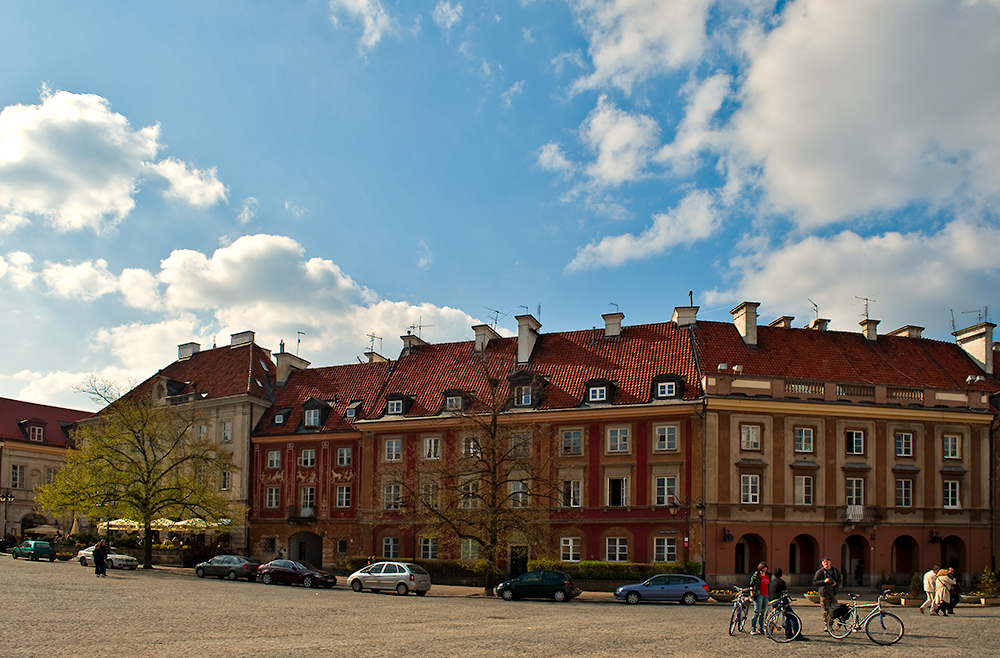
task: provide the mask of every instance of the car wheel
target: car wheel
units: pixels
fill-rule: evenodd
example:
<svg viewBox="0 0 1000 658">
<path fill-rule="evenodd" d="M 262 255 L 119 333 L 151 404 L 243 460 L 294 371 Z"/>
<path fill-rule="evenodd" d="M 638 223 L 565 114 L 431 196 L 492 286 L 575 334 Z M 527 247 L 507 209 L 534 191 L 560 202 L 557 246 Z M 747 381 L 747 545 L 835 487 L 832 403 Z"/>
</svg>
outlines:
<svg viewBox="0 0 1000 658">
<path fill-rule="evenodd" d="M 334 583 L 333 583 L 328 582 L 324 584 L 324 587 L 327 589 L 331 589 L 334 587 Z"/>
<path fill-rule="evenodd" d="M 692 592 L 686 592 L 683 596 L 681 600 L 684 605 L 694 605 L 697 600 L 697 596 Z"/>
<path fill-rule="evenodd" d="M 109 559 L 106 563 L 106 568 L 109 569 L 115 569 L 113 561 Z"/>
<path fill-rule="evenodd" d="M 205 576 L 205 572 L 203 568 L 199 567 L 197 567 L 195 572 L 197 577 L 200 578 L 204 578 Z"/>
<path fill-rule="evenodd" d="M 37 561 L 38 557 L 33 554 L 32 553 L 29 557 L 29 561 Z"/>
<path fill-rule="evenodd" d="M 511 601 L 515 598 L 513 589 L 505 589 L 500 592 L 501 598 L 506 601 Z"/>
<path fill-rule="evenodd" d="M 272 579 L 271 574 L 267 573 L 269 574 L 264 574 L 262 578 L 262 582 L 266 585 L 268 585 L 272 584 Z"/>
<path fill-rule="evenodd" d="M 230 581 L 235 581 L 239 578 L 235 571 L 231 570 L 227 575 L 227 576 Z"/>
<path fill-rule="evenodd" d="M 82 557 L 79 560 L 81 566 L 85 567 L 87 566 L 87 562 L 86 558 Z"/>
<path fill-rule="evenodd" d="M 131 565 L 130 570 L 137 570 L 137 565 L 133 566 L 132 567 Z"/>
<path fill-rule="evenodd" d="M 553 592 L 552 597 L 554 601 L 559 602 L 563 602 L 568 600 L 567 594 L 564 590 L 558 589 Z"/>
<path fill-rule="evenodd" d="M 640 602 L 641 598 L 640 594 L 637 592 L 631 591 L 627 593 L 625 598 L 626 602 L 630 604 L 636 604 Z"/>
<path fill-rule="evenodd" d="M 56 558 L 54 557 L 56 556 L 53 556 L 49 557 L 49 559 L 50 562 L 54 562 Z"/>
<path fill-rule="evenodd" d="M 313 586 L 314 582 L 312 577 L 308 576 L 306 576 L 305 578 L 304 576 L 302 583 L 305 588 L 310 588 Z"/>
<path fill-rule="evenodd" d="M 408 594 L 409 590 L 406 584 L 401 582 L 397 584 L 396 589 L 396 593 L 401 596 L 405 596 Z"/>
<path fill-rule="evenodd" d="M 18 559 L 18 555 L 16 552 L 12 552 L 11 554 L 13 559 Z"/>
<path fill-rule="evenodd" d="M 362 592 L 363 588 L 362 582 L 358 579 L 354 579 L 356 580 L 351 581 L 351 587 L 354 592 Z"/>
</svg>

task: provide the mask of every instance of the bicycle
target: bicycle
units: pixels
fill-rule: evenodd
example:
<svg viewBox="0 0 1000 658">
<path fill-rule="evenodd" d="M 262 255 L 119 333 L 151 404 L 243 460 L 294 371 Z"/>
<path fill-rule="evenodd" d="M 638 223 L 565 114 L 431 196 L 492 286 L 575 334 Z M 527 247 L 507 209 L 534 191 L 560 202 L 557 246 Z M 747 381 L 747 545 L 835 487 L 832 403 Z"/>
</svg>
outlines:
<svg viewBox="0 0 1000 658">
<path fill-rule="evenodd" d="M 858 594 L 850 594 L 852 601 L 846 614 L 835 617 L 831 609 L 831 617 L 828 623 L 828 631 L 834 638 L 841 639 L 864 628 L 865 632 L 872 641 L 881 645 L 891 645 L 897 642 L 903 637 L 905 630 L 902 622 L 898 616 L 882 610 L 882 603 L 891 589 L 886 589 L 878 598 L 877 602 L 873 604 L 857 604 Z M 860 618 L 859 609 L 873 608 L 863 619 Z"/>
<path fill-rule="evenodd" d="M 778 599 L 770 603 L 772 608 L 766 620 L 764 632 L 770 639 L 778 643 L 786 643 L 798 639 L 802 630 L 801 620 L 791 608 L 791 600 L 786 592 Z"/>
<path fill-rule="evenodd" d="M 729 627 L 729 635 L 733 636 L 738 632 L 745 632 L 746 619 L 751 615 L 750 611 L 753 601 L 750 588 L 737 588 L 737 596 L 734 601 L 731 621 Z"/>
</svg>

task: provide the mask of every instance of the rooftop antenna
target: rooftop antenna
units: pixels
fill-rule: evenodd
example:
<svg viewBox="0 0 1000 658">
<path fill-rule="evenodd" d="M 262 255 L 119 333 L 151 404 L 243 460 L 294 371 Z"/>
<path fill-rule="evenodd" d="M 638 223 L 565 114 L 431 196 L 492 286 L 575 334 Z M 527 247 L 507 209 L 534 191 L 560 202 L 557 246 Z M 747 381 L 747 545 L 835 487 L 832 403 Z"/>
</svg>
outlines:
<svg viewBox="0 0 1000 658">
<path fill-rule="evenodd" d="M 301 343 L 301 339 L 305 334 L 304 332 L 298 331 L 297 334 L 297 338 L 296 355 L 300 354 L 299 353 L 299 347 Z"/>
<path fill-rule="evenodd" d="M 519 307 L 524 309 L 526 315 L 527 314 L 529 313 L 529 308 L 525 305 L 519 305 Z"/>
<path fill-rule="evenodd" d="M 863 316 L 867 321 L 869 318 L 869 303 L 877 301 L 874 297 L 865 297 L 855 296 L 855 299 L 864 301 L 864 309 Z"/>
<path fill-rule="evenodd" d="M 955 318 L 953 309 L 950 309 L 951 317 L 951 323 L 952 333 L 957 332 Z"/>
<path fill-rule="evenodd" d="M 377 338 L 380 344 L 380 348 L 378 353 L 381 353 L 382 347 L 382 337 L 376 335 L 372 332 L 365 335 L 370 338 L 370 351 L 375 353 L 374 346 L 374 342 Z"/>
<path fill-rule="evenodd" d="M 693 307 L 693 291 L 689 290 L 689 307 Z"/>
<path fill-rule="evenodd" d="M 491 327 L 495 330 L 500 318 L 504 317 L 509 313 L 505 313 L 497 309 L 493 309 L 489 307 L 483 307 L 487 310 L 491 312 L 492 323 Z"/>
<path fill-rule="evenodd" d="M 214 350 L 216 347 L 216 337 L 217 336 L 213 335 L 213 344 L 212 346 Z"/>
<path fill-rule="evenodd" d="M 537 306 L 537 318 L 540 322 L 541 320 L 541 306 L 540 302 Z"/>
<path fill-rule="evenodd" d="M 608 304 L 615 307 L 615 312 L 618 313 L 619 311 L 619 305 L 615 303 L 611 302 Z"/>
<path fill-rule="evenodd" d="M 413 325 L 409 325 L 408 328 L 410 330 L 416 330 L 417 336 L 420 337 L 421 331 L 424 326 L 431 327 L 436 326 L 432 324 L 424 325 L 422 323 L 422 316 L 418 316 L 418 323 Z"/>
<path fill-rule="evenodd" d="M 807 299 L 813 307 L 813 311 L 815 315 L 815 319 L 818 320 L 819 316 L 818 305 L 809 298 L 807 298 Z"/>
<path fill-rule="evenodd" d="M 966 311 L 962 312 L 962 314 L 970 314 L 974 313 L 977 314 L 977 324 L 983 323 L 984 319 L 988 321 L 988 307 L 983 307 L 985 308 Z"/>
</svg>

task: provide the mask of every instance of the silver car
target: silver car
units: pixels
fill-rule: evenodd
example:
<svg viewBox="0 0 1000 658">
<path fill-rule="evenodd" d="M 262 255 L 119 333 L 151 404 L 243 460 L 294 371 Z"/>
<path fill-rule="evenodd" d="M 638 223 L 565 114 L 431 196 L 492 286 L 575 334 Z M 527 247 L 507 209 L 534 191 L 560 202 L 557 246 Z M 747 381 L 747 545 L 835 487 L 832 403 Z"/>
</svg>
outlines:
<svg viewBox="0 0 1000 658">
<path fill-rule="evenodd" d="M 377 562 L 361 569 L 351 574 L 348 579 L 348 583 L 355 592 L 360 592 L 366 588 L 372 591 L 395 590 L 398 595 L 406 595 L 412 590 L 419 596 L 424 596 L 431 587 L 431 581 L 430 574 L 417 564 L 398 562 Z"/>
<path fill-rule="evenodd" d="M 106 561 L 106 566 L 109 570 L 115 568 L 136 570 L 139 564 L 137 559 L 131 555 L 118 553 L 115 548 L 109 546 L 109 554 Z M 79 551 L 76 558 L 82 566 L 86 567 L 94 565 L 93 554 L 96 545 L 93 545 Z"/>
</svg>

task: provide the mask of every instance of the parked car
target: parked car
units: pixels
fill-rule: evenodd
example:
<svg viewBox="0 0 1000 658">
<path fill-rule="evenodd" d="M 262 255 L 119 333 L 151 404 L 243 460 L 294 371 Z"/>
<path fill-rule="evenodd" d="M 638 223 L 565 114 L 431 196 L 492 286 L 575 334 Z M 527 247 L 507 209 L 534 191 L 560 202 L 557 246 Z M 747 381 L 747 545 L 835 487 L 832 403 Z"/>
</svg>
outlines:
<svg viewBox="0 0 1000 658">
<path fill-rule="evenodd" d="M 56 559 L 55 550 L 49 542 L 36 540 L 27 540 L 11 549 L 11 554 L 14 559 L 21 557 L 25 557 L 31 560 L 38 560 L 42 558 L 47 558 L 50 562 Z"/>
<path fill-rule="evenodd" d="M 131 555 L 120 553 L 113 547 L 109 547 L 109 554 L 106 563 L 106 567 L 110 569 L 118 568 L 136 570 L 139 564 L 137 559 Z M 76 558 L 82 566 L 86 567 L 94 565 L 93 553 L 95 544 L 79 551 Z"/>
<path fill-rule="evenodd" d="M 497 594 L 506 601 L 522 598 L 551 598 L 558 602 L 567 601 L 579 595 L 582 591 L 574 585 L 569 575 L 563 572 L 544 570 L 535 570 L 499 584 L 496 588 Z"/>
<path fill-rule="evenodd" d="M 337 583 L 337 579 L 334 575 L 316 568 L 307 562 L 282 559 L 277 559 L 262 565 L 258 567 L 257 574 L 264 584 L 301 584 L 307 588 L 321 586 L 331 588 Z"/>
<path fill-rule="evenodd" d="M 419 596 L 424 596 L 431 589 L 431 578 L 429 573 L 422 567 L 416 564 L 399 562 L 378 562 L 361 569 L 351 574 L 348 579 L 348 583 L 355 592 L 360 592 L 365 589 L 373 591 L 394 590 L 400 595 L 406 595 L 412 590 Z"/>
<path fill-rule="evenodd" d="M 699 601 L 707 600 L 710 595 L 710 589 L 706 582 L 695 576 L 683 574 L 658 574 L 641 583 L 619 587 L 614 594 L 615 598 L 631 604 L 635 604 L 641 601 L 678 601 L 687 605 L 692 605 Z"/>
<path fill-rule="evenodd" d="M 198 563 L 195 568 L 196 575 L 200 578 L 207 576 L 214 576 L 220 579 L 225 578 L 234 581 L 240 578 L 245 578 L 250 582 L 255 581 L 260 563 L 241 556 L 231 555 L 218 555 L 205 562 Z"/>
</svg>

